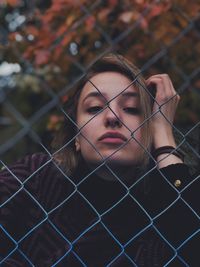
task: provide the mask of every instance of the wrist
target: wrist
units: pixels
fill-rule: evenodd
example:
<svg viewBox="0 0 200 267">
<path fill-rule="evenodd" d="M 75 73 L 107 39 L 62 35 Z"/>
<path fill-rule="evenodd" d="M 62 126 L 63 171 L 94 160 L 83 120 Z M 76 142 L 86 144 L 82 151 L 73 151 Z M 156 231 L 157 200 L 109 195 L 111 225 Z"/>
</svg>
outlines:
<svg viewBox="0 0 200 267">
<path fill-rule="evenodd" d="M 154 133 L 155 133 L 153 136 L 153 145 L 154 149 L 156 149 L 163 146 L 171 146 L 176 147 L 176 144 L 175 139 L 173 134 L 172 129 L 162 130 L 161 128 L 158 132 L 158 130 L 156 131 L 155 129 Z"/>
<path fill-rule="evenodd" d="M 175 148 L 177 147 L 169 146 L 164 146 L 157 148 L 152 151 L 152 155 L 155 160 L 157 160 L 157 158 L 161 155 L 171 155 L 169 156 L 173 155 L 177 157 L 183 162 L 184 162 L 184 156 L 183 152 L 179 149 Z"/>
</svg>

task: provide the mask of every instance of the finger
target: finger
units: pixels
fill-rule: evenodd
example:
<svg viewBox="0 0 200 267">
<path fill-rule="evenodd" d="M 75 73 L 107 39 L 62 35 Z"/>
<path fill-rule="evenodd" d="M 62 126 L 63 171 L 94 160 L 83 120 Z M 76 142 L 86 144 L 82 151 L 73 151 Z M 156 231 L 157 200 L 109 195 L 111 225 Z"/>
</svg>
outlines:
<svg viewBox="0 0 200 267">
<path fill-rule="evenodd" d="M 151 76 L 148 80 L 147 78 L 147 83 L 157 83 L 155 84 L 160 83 L 158 84 L 162 83 L 163 84 L 163 88 L 164 90 L 169 89 L 170 89 L 174 90 L 173 86 L 168 76 L 169 75 L 161 74 L 157 74 L 159 75 L 155 75 Z"/>
<path fill-rule="evenodd" d="M 147 86 L 154 85 L 156 86 L 156 97 L 155 95 L 156 100 L 165 99 L 166 97 L 166 91 L 165 87 L 170 85 L 168 85 L 164 84 L 164 83 L 163 79 L 159 76 L 156 76 L 149 78 L 147 82 Z"/>
<path fill-rule="evenodd" d="M 147 86 L 150 86 L 152 84 L 156 85 L 157 92 L 156 96 L 160 98 L 160 97 L 165 99 L 169 99 L 176 96 L 177 95 L 179 100 L 179 98 L 180 98 L 175 90 L 171 80 L 167 74 L 157 74 L 159 75 L 154 75 L 149 78 L 146 80 Z"/>
<path fill-rule="evenodd" d="M 152 83 L 156 82 L 156 78 L 158 78 L 162 80 L 163 82 L 163 87 L 164 85 L 163 90 L 164 90 L 168 93 L 169 92 L 173 92 L 173 94 L 176 94 L 176 92 L 172 82 L 168 74 L 156 74 L 158 75 L 154 75 L 150 77 L 145 81 L 148 83 Z"/>
</svg>

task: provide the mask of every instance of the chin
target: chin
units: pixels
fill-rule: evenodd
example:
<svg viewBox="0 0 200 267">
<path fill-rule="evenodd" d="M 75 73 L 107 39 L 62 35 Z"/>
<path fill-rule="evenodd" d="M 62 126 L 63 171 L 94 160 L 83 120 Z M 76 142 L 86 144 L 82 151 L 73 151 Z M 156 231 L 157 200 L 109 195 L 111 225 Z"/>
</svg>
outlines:
<svg viewBox="0 0 200 267">
<path fill-rule="evenodd" d="M 121 155 L 117 155 L 117 153 L 109 157 L 110 156 L 104 157 L 106 163 L 110 164 L 109 165 L 121 167 L 119 166 L 131 166 L 135 165 L 135 161 L 134 159 L 130 159 Z"/>
<path fill-rule="evenodd" d="M 89 153 L 87 153 L 84 158 L 84 154 L 83 157 L 87 163 L 96 166 L 98 166 L 102 164 L 103 162 L 108 163 L 109 166 L 118 167 L 129 166 L 131 167 L 138 164 L 138 162 L 141 162 L 138 157 L 140 152 L 136 153 L 137 157 L 137 160 L 132 153 L 130 156 L 131 157 L 127 157 L 129 156 L 127 152 L 118 151 L 115 153 L 114 153 L 110 151 L 104 151 L 101 153 L 102 157 L 99 155 L 95 153 L 87 154 Z M 87 156 L 90 155 L 90 157 Z"/>
</svg>

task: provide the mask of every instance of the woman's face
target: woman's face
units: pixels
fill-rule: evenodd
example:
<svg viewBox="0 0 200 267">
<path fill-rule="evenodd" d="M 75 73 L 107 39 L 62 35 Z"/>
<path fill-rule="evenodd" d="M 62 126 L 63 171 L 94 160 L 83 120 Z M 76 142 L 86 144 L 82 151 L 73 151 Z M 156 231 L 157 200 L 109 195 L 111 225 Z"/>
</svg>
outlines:
<svg viewBox="0 0 200 267">
<path fill-rule="evenodd" d="M 110 163 L 118 166 L 123 165 L 136 165 L 141 158 L 143 150 L 139 144 L 142 144 L 142 135 L 140 126 L 143 120 L 139 98 L 138 91 L 133 85 L 129 86 L 131 82 L 126 76 L 116 72 L 102 72 L 94 76 L 87 82 L 83 88 L 78 102 L 77 113 L 77 123 L 81 132 L 76 139 L 76 149 L 80 152 L 87 163 L 98 164 L 106 159 Z M 134 133 L 134 138 L 131 138 L 131 133 Z"/>
</svg>

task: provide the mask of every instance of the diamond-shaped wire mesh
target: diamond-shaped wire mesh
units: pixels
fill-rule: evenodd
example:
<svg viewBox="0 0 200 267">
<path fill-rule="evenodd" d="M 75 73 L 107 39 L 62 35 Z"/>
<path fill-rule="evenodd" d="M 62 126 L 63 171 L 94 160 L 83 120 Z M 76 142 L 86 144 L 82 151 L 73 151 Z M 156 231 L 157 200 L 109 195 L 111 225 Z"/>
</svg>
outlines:
<svg viewBox="0 0 200 267">
<path fill-rule="evenodd" d="M 171 266 L 200 266 L 199 248 L 200 244 L 199 170 L 200 154 L 199 132 L 200 68 L 200 7 L 199 3 L 186 3 L 186 1 L 101 1 L 24 1 L 9 1 L 0 1 L 1 14 L 0 37 L 1 44 L 0 59 L 0 122 L 1 132 L 0 149 L 2 170 L 0 174 L 0 266 L 76 267 L 81 266 Z M 173 131 L 177 147 L 163 159 L 156 161 L 152 153 L 153 147 L 151 137 L 157 133 L 146 133 L 157 116 L 161 116 Z M 149 90 L 142 77 L 148 78 L 160 73 L 168 73 L 175 87 L 177 92 L 152 112 L 157 99 L 154 89 Z M 101 79 L 94 79 L 94 75 L 88 76 L 94 63 L 99 62 L 110 52 L 126 71 L 123 75 L 116 66 L 103 67 Z M 127 138 L 117 136 L 121 142 L 97 145 L 94 138 L 100 135 L 103 123 L 109 123 L 107 130 L 123 129 Z M 149 99 L 151 113 L 142 117 L 141 111 L 124 108 L 125 118 L 117 111 L 123 100 L 141 104 L 141 97 Z M 178 92 L 181 98 L 174 125 L 165 114 L 165 107 L 176 98 Z M 80 90 L 87 84 L 95 104 L 85 111 L 77 100 L 81 101 Z M 112 164 L 112 160 L 123 155 L 127 160 L 130 152 L 127 148 L 133 148 L 131 155 L 133 163 L 120 167 Z M 132 61 L 141 68 L 133 74 L 120 55 Z M 108 71 L 118 75 L 113 77 L 112 83 L 106 85 Z M 185 153 L 185 164 L 177 164 L 180 160 L 179 149 Z M 114 92 L 112 86 L 117 80 L 119 87 L 114 95 L 108 92 Z M 102 114 L 109 114 L 109 121 L 104 122 Z M 170 158 L 174 160 L 163 167 L 162 162 L 167 162 Z M 113 153 L 106 153 L 102 147 L 107 147 Z M 144 142 L 143 136 L 150 138 L 148 144 Z M 91 114 L 84 117 L 84 121 L 79 114 Z M 139 91 L 140 102 L 136 102 Z M 74 97 L 75 87 L 78 93 Z M 141 161 L 140 154 L 144 156 Z M 124 177 L 127 172 L 129 177 Z"/>
</svg>

